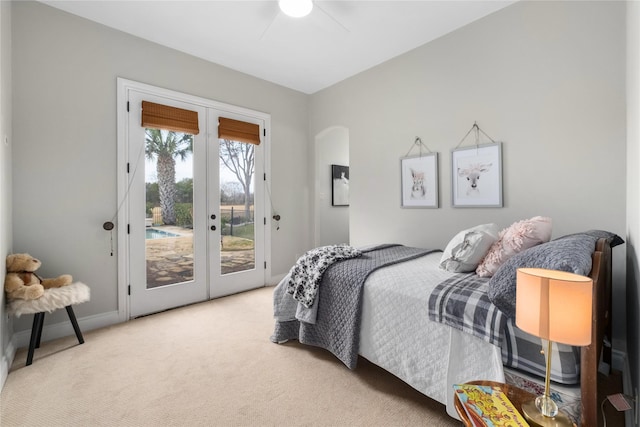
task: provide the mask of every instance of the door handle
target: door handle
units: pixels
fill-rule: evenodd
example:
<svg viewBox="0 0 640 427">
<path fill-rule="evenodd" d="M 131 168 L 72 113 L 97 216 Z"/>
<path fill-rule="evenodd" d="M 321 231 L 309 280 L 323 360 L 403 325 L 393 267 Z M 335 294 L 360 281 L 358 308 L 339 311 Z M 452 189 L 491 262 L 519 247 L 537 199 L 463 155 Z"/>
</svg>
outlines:
<svg viewBox="0 0 640 427">
<path fill-rule="evenodd" d="M 210 227 L 212 231 L 215 231 L 216 230 L 216 226 L 214 225 L 213 225 Z"/>
</svg>

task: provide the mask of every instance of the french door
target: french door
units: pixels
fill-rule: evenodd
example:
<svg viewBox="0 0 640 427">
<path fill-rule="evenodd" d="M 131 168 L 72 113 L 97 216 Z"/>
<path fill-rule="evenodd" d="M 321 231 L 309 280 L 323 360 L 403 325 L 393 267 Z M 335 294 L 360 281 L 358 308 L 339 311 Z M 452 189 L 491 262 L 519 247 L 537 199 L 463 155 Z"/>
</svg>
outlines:
<svg viewBox="0 0 640 427">
<path fill-rule="evenodd" d="M 123 80 L 119 81 L 119 97 L 125 97 L 128 111 L 120 114 L 122 124 L 121 136 L 124 155 L 120 161 L 126 161 L 126 188 L 120 184 L 124 202 L 119 221 L 126 222 L 126 233 L 120 226 L 119 237 L 124 240 L 119 246 L 124 254 L 119 277 L 127 282 L 129 317 L 135 317 L 262 286 L 265 280 L 264 142 L 265 119 L 243 110 L 180 94 Z M 197 121 L 197 130 L 185 131 L 165 128 L 161 125 L 142 124 L 143 100 L 147 109 L 150 102 L 172 111 L 186 111 Z M 218 124 L 221 117 L 252 124 L 259 130 L 261 140 L 253 144 L 218 137 Z"/>
<path fill-rule="evenodd" d="M 219 136 L 218 126 L 223 118 L 256 126 L 260 143 L 264 136 L 264 121 L 258 118 L 228 111 L 208 109 L 208 123 L 212 124 L 211 135 L 209 146 L 209 225 L 210 293 L 213 298 L 251 289 L 264 285 L 265 279 L 265 236 L 266 218 L 264 206 L 264 143 L 252 144 Z"/>
</svg>

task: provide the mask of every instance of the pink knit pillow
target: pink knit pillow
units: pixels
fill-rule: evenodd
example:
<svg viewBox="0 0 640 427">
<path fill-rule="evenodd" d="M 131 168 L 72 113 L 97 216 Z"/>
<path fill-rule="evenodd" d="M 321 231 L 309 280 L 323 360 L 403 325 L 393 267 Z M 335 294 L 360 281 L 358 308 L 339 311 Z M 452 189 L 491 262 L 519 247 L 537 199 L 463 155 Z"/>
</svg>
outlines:
<svg viewBox="0 0 640 427">
<path fill-rule="evenodd" d="M 503 263 L 517 253 L 542 243 L 548 242 L 551 236 L 552 226 L 551 218 L 545 217 L 537 216 L 530 219 L 516 222 L 500 232 L 498 241 L 493 244 L 482 261 L 478 266 L 476 270 L 476 274 L 481 277 L 491 277 Z"/>
</svg>

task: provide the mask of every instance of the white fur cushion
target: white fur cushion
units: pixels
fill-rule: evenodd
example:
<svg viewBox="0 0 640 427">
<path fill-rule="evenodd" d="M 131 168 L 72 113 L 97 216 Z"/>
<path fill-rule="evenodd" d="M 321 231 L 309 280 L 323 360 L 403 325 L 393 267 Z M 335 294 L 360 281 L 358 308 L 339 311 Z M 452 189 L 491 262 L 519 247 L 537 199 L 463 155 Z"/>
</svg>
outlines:
<svg viewBox="0 0 640 427">
<path fill-rule="evenodd" d="M 493 243 L 498 240 L 498 233 L 499 229 L 497 225 L 492 223 L 477 226 L 460 232 L 450 241 L 445 249 L 440 262 L 440 268 L 451 272 L 461 273 L 474 271 Z"/>
<path fill-rule="evenodd" d="M 8 300 L 7 307 L 7 314 L 19 317 L 24 314 L 29 314 L 43 312 L 52 312 L 58 309 L 77 304 L 89 301 L 90 297 L 90 288 L 85 284 L 80 282 L 76 282 L 69 285 L 58 288 L 45 289 L 44 293 L 40 298 L 32 300 L 14 299 Z"/>
</svg>

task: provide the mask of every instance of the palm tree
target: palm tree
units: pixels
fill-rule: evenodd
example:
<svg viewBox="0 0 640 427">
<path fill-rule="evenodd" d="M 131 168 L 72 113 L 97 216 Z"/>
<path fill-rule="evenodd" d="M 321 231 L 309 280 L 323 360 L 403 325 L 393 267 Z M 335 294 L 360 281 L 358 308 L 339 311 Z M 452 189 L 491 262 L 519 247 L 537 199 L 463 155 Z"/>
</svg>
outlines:
<svg viewBox="0 0 640 427">
<path fill-rule="evenodd" d="M 146 141 L 145 154 L 148 159 L 153 160 L 157 158 L 157 172 L 159 192 L 160 204 L 164 224 L 173 225 L 177 222 L 174 208 L 176 193 L 175 166 L 176 158 L 184 160 L 189 153 L 193 152 L 193 136 L 190 134 L 164 130 L 146 128 Z"/>
</svg>

